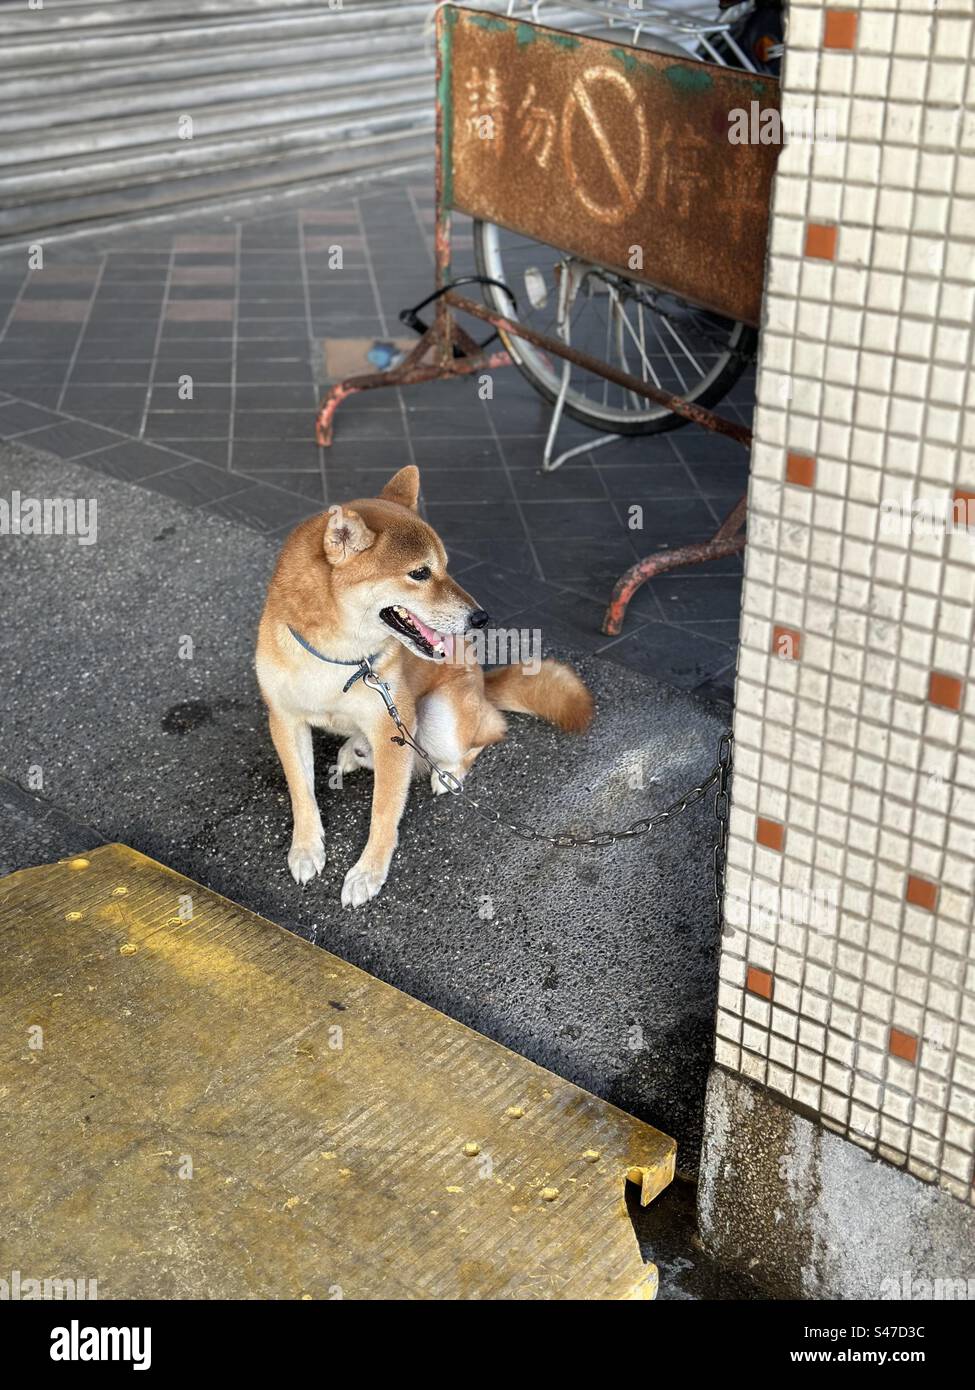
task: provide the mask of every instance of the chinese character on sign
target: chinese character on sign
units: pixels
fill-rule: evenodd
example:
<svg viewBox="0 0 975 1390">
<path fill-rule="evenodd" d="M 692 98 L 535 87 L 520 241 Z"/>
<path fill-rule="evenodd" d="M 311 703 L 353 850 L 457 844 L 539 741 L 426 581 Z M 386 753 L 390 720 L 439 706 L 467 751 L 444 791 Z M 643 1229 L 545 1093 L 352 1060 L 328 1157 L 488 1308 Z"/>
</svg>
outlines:
<svg viewBox="0 0 975 1390">
<path fill-rule="evenodd" d="M 465 83 L 468 96 L 468 111 L 467 120 L 469 128 L 476 138 L 489 142 L 496 154 L 500 155 L 503 149 L 504 131 L 503 113 L 509 108 L 503 97 L 497 71 L 492 65 L 483 79 L 479 68 L 473 68 L 470 76 Z"/>
<path fill-rule="evenodd" d="M 520 134 L 526 152 L 533 155 L 540 168 L 547 169 L 557 131 L 557 120 L 553 112 L 535 103 L 535 84 L 531 82 L 523 99 L 518 108 L 517 117 L 520 122 Z"/>
</svg>

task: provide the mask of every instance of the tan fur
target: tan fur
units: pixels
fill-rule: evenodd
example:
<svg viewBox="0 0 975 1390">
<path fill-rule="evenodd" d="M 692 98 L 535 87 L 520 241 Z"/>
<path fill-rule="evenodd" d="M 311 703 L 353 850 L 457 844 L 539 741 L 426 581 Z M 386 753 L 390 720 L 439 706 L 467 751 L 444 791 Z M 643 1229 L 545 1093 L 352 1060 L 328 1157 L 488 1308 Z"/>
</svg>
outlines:
<svg viewBox="0 0 975 1390">
<path fill-rule="evenodd" d="M 363 853 L 344 878 L 342 905 L 358 906 L 377 894 L 386 880 L 414 770 L 414 755 L 389 741 L 394 729 L 378 694 L 357 681 L 347 693 L 341 689 L 355 667 L 323 662 L 300 646 L 288 629 L 292 627 L 321 654 L 353 663 L 376 652 L 375 669 L 389 684 L 403 720 L 440 765 L 462 781 L 482 749 L 503 739 L 507 727 L 501 709 L 536 714 L 566 730 L 581 732 L 590 724 L 593 697 L 571 669 L 546 660 L 534 676 L 521 667 L 503 668 L 486 676 L 477 664 L 423 658 L 396 638 L 378 616 L 384 607 L 401 604 L 437 632 L 462 635 L 477 604 L 446 572 L 446 555 L 440 538 L 416 513 L 420 474 L 413 466 L 399 470 L 378 498 L 358 500 L 301 523 L 285 542 L 274 571 L 259 628 L 256 661 L 259 684 L 269 712 L 270 732 L 287 780 L 295 826 L 288 863 L 295 880 L 304 884 L 325 866 L 324 833 L 315 794 L 311 728 L 318 727 L 348 736 L 338 758 L 343 774 L 371 765 L 375 774 L 370 832 Z M 413 580 L 409 573 L 426 566 L 430 579 Z M 435 793 L 444 788 L 432 778 Z"/>
<path fill-rule="evenodd" d="M 500 709 L 536 715 L 566 732 L 584 733 L 591 723 L 594 707 L 592 695 L 574 671 L 563 664 L 546 659 L 535 674 L 520 666 L 502 667 L 489 672 L 485 676 L 486 697 Z"/>
</svg>

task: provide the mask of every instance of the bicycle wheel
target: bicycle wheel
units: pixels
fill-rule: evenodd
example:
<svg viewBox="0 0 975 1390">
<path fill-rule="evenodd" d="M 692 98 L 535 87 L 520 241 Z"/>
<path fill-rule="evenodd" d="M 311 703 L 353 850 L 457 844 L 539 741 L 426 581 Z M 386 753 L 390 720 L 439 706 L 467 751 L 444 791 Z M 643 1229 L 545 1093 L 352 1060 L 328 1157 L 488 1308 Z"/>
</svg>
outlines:
<svg viewBox="0 0 975 1390">
<path fill-rule="evenodd" d="M 666 391 L 708 408 L 722 399 L 754 358 L 758 336 L 751 327 L 696 308 L 679 299 L 478 219 L 474 221 L 474 246 L 478 273 L 509 285 L 518 297 L 524 326 L 555 337 L 561 308 L 571 345 Z M 594 429 L 624 435 L 640 435 L 672 430 L 689 422 L 685 418 L 595 374 L 571 364 L 564 400 L 565 413 Z M 500 334 L 516 366 L 541 396 L 554 405 L 562 388 L 564 364 L 521 338 Z M 499 288 L 486 284 L 482 289 L 487 306 L 510 317 L 511 303 Z"/>
</svg>

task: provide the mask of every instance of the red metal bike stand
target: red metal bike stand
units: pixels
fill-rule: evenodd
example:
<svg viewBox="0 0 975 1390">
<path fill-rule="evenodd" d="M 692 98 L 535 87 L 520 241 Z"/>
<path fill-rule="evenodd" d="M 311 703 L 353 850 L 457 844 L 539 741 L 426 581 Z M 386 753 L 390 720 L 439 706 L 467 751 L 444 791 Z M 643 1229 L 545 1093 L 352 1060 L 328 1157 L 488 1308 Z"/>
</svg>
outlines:
<svg viewBox="0 0 975 1390">
<path fill-rule="evenodd" d="M 331 446 L 334 415 L 343 401 L 358 393 L 383 387 L 411 385 L 433 380 L 447 379 L 510 365 L 511 359 L 506 350 L 484 355 L 476 342 L 444 314 L 438 312 L 435 321 L 398 365 L 389 370 L 350 377 L 332 386 L 321 401 L 316 420 L 316 439 L 319 447 Z M 466 355 L 462 357 L 453 357 L 454 342 Z"/>
<path fill-rule="evenodd" d="M 636 591 L 655 575 L 686 565 L 706 562 L 741 552 L 745 546 L 744 528 L 746 511 L 746 495 L 742 495 L 713 537 L 708 541 L 659 552 L 640 561 L 625 572 L 616 583 L 600 629 L 605 635 L 616 636 L 620 634 L 628 605 Z"/>
</svg>

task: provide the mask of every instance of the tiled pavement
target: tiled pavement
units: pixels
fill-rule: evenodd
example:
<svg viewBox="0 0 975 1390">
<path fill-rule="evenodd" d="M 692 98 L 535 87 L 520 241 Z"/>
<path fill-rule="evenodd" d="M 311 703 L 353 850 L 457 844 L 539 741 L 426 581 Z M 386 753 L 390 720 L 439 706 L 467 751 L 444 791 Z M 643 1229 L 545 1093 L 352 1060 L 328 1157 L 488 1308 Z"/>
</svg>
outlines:
<svg viewBox="0 0 975 1390">
<path fill-rule="evenodd" d="M 593 650 L 684 688 L 728 692 L 733 678 L 741 568 L 738 558 L 659 577 L 635 596 L 621 638 L 608 640 L 598 630 L 612 582 L 636 559 L 657 549 L 705 539 L 745 488 L 748 462 L 740 447 L 695 428 L 607 445 L 545 476 L 538 472 L 549 410 L 514 369 L 495 373 L 493 402 L 481 401 L 474 380 L 381 391 L 347 401 L 337 414 L 334 447 L 324 452 L 314 444 L 313 414 L 325 380 L 370 367 L 363 354 L 375 342 L 404 341 L 397 314 L 432 289 L 432 187 L 413 178 L 320 195 L 282 212 L 210 217 L 197 213 L 145 228 L 45 244 L 43 267 L 25 272 L 26 252 L 0 256 L 0 434 L 276 536 L 329 503 L 375 493 L 390 473 L 409 460 L 420 466 L 426 512 L 453 554 L 452 570 L 501 625 L 542 629 L 543 639 Z M 753 381 L 746 376 L 721 408 L 747 420 Z M 469 229 L 457 226 L 457 273 L 472 269 Z M 570 422 L 565 431 L 566 445 L 599 437 Z M 643 530 L 628 529 L 628 508 L 643 505 Z M 329 268 L 330 246 L 342 245 L 342 269 Z"/>
</svg>

